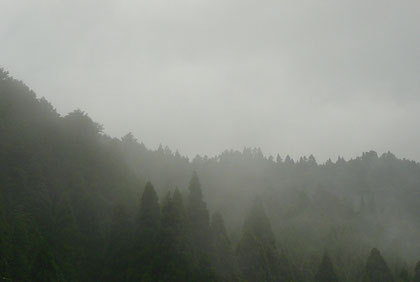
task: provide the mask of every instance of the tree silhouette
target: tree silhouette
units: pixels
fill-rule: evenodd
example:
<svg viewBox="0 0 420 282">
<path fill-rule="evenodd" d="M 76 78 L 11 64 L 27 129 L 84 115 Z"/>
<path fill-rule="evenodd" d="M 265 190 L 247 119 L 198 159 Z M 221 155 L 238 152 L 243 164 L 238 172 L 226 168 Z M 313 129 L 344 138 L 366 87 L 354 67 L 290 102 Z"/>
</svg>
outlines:
<svg viewBox="0 0 420 282">
<path fill-rule="evenodd" d="M 420 282 L 420 261 L 418 261 L 415 267 L 415 274 L 413 280 L 413 282 Z"/>
<path fill-rule="evenodd" d="M 385 261 L 378 250 L 375 248 L 371 250 L 371 251 L 365 267 L 362 279 L 363 282 L 390 282 L 394 281 L 391 270 L 390 270 Z"/>
<path fill-rule="evenodd" d="M 281 259 L 276 246 L 274 237 L 269 220 L 265 213 L 261 200 L 257 199 L 247 216 L 244 223 L 242 236 L 238 244 L 237 253 L 240 271 L 243 277 L 249 281 L 289 281 L 290 278 L 285 261 Z"/>
<path fill-rule="evenodd" d="M 223 281 L 234 281 L 236 278 L 234 257 L 233 256 L 231 243 L 227 235 L 224 223 L 223 218 L 220 213 L 215 213 L 212 217 L 211 227 L 213 236 L 213 246 L 212 261 L 217 275 L 221 277 Z"/>
<path fill-rule="evenodd" d="M 320 282 L 334 282 L 338 281 L 338 279 L 334 271 L 334 268 L 332 263 L 327 253 L 325 253 L 323 257 L 322 261 L 315 276 L 315 281 Z"/>
</svg>

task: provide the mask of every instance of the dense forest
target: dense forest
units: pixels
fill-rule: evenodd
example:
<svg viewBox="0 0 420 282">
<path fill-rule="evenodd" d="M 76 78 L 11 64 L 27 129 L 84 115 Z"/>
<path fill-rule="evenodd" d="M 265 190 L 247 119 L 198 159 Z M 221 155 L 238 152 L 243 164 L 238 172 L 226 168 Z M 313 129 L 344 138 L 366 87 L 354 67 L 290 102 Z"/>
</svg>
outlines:
<svg viewBox="0 0 420 282">
<path fill-rule="evenodd" d="M 389 152 L 379 155 L 373 151 L 365 152 L 359 157 L 348 160 L 340 159 L 319 164 L 312 155 L 295 160 L 287 156 L 264 156 L 260 149 L 245 148 L 242 152 L 229 150 L 214 157 L 200 156 L 190 159 L 161 146 L 156 150 L 149 149 L 130 133 L 120 139 L 104 135 L 101 126 L 79 109 L 61 117 L 47 100 L 40 98 L 22 82 L 14 79 L 4 70 L 0 68 L 0 277 L 5 281 L 309 281 L 420 281 L 420 163 L 398 158 Z"/>
</svg>

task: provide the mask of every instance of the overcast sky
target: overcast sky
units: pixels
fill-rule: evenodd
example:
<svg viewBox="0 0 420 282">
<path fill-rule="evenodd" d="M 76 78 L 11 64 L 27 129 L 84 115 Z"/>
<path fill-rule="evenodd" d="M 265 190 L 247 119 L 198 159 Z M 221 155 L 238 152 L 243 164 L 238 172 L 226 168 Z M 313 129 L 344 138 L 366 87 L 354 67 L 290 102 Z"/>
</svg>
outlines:
<svg viewBox="0 0 420 282">
<path fill-rule="evenodd" d="M 63 115 L 77 108 L 84 110 L 96 121 L 103 124 L 107 135 L 121 137 L 130 131 L 151 149 L 163 144 L 186 155 L 205 154 L 211 156 L 229 148 L 242 150 L 244 146 L 259 147 L 267 154 L 289 154 L 293 157 L 312 154 L 320 161 L 340 155 L 349 158 L 371 149 L 381 153 L 389 150 L 401 157 L 420 160 L 420 1 L 343 1 L 215 0 L 67 1 L 0 0 L 0 65 L 17 78 L 22 80 L 40 96 L 46 97 Z"/>
</svg>

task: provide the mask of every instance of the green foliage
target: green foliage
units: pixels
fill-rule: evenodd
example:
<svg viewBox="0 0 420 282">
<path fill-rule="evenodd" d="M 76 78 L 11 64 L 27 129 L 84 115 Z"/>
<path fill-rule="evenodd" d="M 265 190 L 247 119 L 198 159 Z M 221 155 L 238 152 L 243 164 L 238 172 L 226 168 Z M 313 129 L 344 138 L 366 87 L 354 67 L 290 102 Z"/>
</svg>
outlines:
<svg viewBox="0 0 420 282">
<path fill-rule="evenodd" d="M 160 207 L 158 201 L 158 197 L 155 190 L 153 186 L 150 182 L 147 182 L 141 199 L 140 206 L 137 218 L 137 227 L 139 235 L 141 238 L 141 240 L 146 240 L 148 243 L 151 239 L 153 241 L 156 233 L 157 233 L 160 226 Z"/>
<path fill-rule="evenodd" d="M 209 214 L 206 203 L 204 202 L 200 183 L 196 171 L 192 175 L 189 185 L 189 191 L 187 204 L 188 230 L 188 235 L 191 243 L 190 250 L 197 259 L 202 256 L 210 256 L 211 240 L 211 235 L 209 221 Z"/>
<path fill-rule="evenodd" d="M 400 282 L 410 282 L 410 279 L 408 270 L 405 268 L 403 268 L 398 274 L 397 281 Z"/>
<path fill-rule="evenodd" d="M 315 277 L 315 281 L 320 282 L 335 282 L 339 281 L 334 271 L 334 268 L 332 263 L 327 253 L 325 253 L 323 257 L 322 261 L 318 269 L 318 271 Z"/>
<path fill-rule="evenodd" d="M 362 278 L 362 282 L 390 282 L 394 281 L 392 273 L 388 266 L 378 250 L 375 248 L 372 249 L 366 264 Z"/>
<path fill-rule="evenodd" d="M 415 274 L 413 280 L 413 282 L 420 282 L 420 261 L 418 261 L 415 267 Z"/>
<path fill-rule="evenodd" d="M 238 277 L 236 266 L 236 262 L 233 255 L 232 246 L 231 242 L 227 234 L 223 218 L 220 213 L 215 213 L 212 217 L 211 228 L 213 236 L 212 240 L 213 244 L 212 259 L 212 263 L 214 266 L 216 274 L 224 281 L 235 281 Z"/>
<path fill-rule="evenodd" d="M 132 223 L 126 209 L 123 205 L 119 204 L 114 207 L 111 225 L 111 229 L 107 240 L 107 244 L 104 259 L 104 265 L 101 277 L 101 281 L 127 281 L 127 277 L 129 268 L 128 268 L 133 258 L 132 254 L 133 244 L 133 236 Z"/>
<path fill-rule="evenodd" d="M 261 200 L 257 199 L 254 203 L 253 207 L 246 217 L 241 238 L 238 245 L 237 252 L 240 270 L 243 277 L 250 281 L 290 281 L 290 275 L 287 271 L 286 263 L 280 256 L 276 246 L 274 237 L 269 220 L 265 213 Z"/>
<path fill-rule="evenodd" d="M 329 258 L 318 264 L 321 251 L 328 248 L 338 279 L 355 282 L 360 277 L 367 247 L 377 243 L 390 254 L 393 250 L 409 255 L 410 264 L 419 251 L 414 247 L 420 230 L 418 222 L 420 167 L 418 163 L 399 159 L 390 153 L 380 156 L 372 150 L 353 160 L 340 159 L 319 165 L 313 156 L 295 161 L 289 157 L 266 158 L 259 149 L 245 148 L 243 152 L 230 150 L 212 158 L 198 156 L 192 161 L 162 146 L 157 150 L 149 150 L 132 135 L 128 134 L 120 140 L 104 135 L 101 127 L 80 109 L 61 117 L 47 100 L 38 98 L 25 84 L 10 77 L 6 71 L 0 68 L 0 278 L 6 281 L 291 281 L 293 272 L 293 281 L 308 281 L 317 274 L 318 280 L 332 279 L 333 268 Z M 392 277 L 383 259 L 373 250 L 363 273 L 364 281 L 391 281 Z M 261 200 L 256 202 L 246 218 L 241 235 L 239 225 L 255 193 L 261 195 Z M 395 235 L 395 250 L 390 245 L 385 230 L 406 230 Z M 417 263 L 414 281 L 420 281 L 420 263 Z M 188 192 L 184 195 L 174 186 L 188 187 Z M 219 210 L 213 217 L 209 224 L 209 210 Z M 405 281 L 408 275 L 404 272 L 398 274 L 398 279 Z M 140 188 L 146 179 L 152 180 L 145 185 L 144 191 Z M 280 255 L 275 240 L 283 248 Z M 167 194 L 160 203 L 158 196 Z M 262 202 L 271 218 L 266 215 Z"/>
</svg>

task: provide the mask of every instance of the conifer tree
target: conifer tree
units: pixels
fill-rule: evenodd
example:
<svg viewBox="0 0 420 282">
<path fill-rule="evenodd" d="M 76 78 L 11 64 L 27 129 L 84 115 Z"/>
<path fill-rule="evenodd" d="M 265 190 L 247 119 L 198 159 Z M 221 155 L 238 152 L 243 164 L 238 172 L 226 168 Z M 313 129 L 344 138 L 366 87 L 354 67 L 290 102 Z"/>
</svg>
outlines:
<svg viewBox="0 0 420 282">
<path fill-rule="evenodd" d="M 420 282 L 420 261 L 418 261 L 415 267 L 415 274 L 413 280 L 413 282 Z"/>
<path fill-rule="evenodd" d="M 155 190 L 153 186 L 150 182 L 147 182 L 141 199 L 139 211 L 137 217 L 137 231 L 142 240 L 153 240 L 154 235 L 156 235 L 160 225 L 160 207 L 158 201 L 158 197 Z"/>
<path fill-rule="evenodd" d="M 211 253 L 212 241 L 211 231 L 209 223 L 209 214 L 206 203 L 204 202 L 200 183 L 196 172 L 193 172 L 193 174 L 189 184 L 189 191 L 187 205 L 187 227 L 188 259 L 191 264 L 192 273 L 189 280 L 196 281 L 215 281 L 215 275 L 211 265 Z"/>
<path fill-rule="evenodd" d="M 113 210 L 111 229 L 107 244 L 105 255 L 104 269 L 101 281 L 126 281 L 127 268 L 132 258 L 131 253 L 132 243 L 131 245 L 132 235 L 132 228 L 127 211 L 123 205 L 117 205 Z"/>
<path fill-rule="evenodd" d="M 53 256 L 46 242 L 42 242 L 37 248 L 35 256 L 34 262 L 31 267 L 31 281 L 50 282 L 65 281 L 63 276 L 57 265 Z"/>
<path fill-rule="evenodd" d="M 138 259 L 135 260 L 134 271 L 134 277 L 130 277 L 130 279 L 137 280 L 143 280 L 150 276 L 154 279 L 157 277 L 158 267 L 156 260 L 155 261 L 160 229 L 160 207 L 158 201 L 158 197 L 154 188 L 150 182 L 147 182 L 141 199 L 139 211 L 137 216 L 136 237 L 136 250 Z"/>
<path fill-rule="evenodd" d="M 371 251 L 364 270 L 362 277 L 362 282 L 390 282 L 394 281 L 391 271 L 387 265 L 385 261 L 378 250 L 375 248 L 371 250 Z"/>
<path fill-rule="evenodd" d="M 325 253 L 323 257 L 322 261 L 318 269 L 318 271 L 315 277 L 315 281 L 320 282 L 334 282 L 338 281 L 338 279 L 334 271 L 334 268 L 332 263 L 327 253 Z"/>
<path fill-rule="evenodd" d="M 185 234 L 184 236 L 185 223 L 182 199 L 182 197 L 177 188 L 172 196 L 170 192 L 166 196 L 162 206 L 162 235 L 159 247 L 159 262 L 162 270 L 159 274 L 160 279 L 164 281 L 186 281 L 188 278 L 188 274 L 189 268 L 185 253 Z"/>
<path fill-rule="evenodd" d="M 242 276 L 249 281 L 290 281 L 290 276 L 285 261 L 280 256 L 277 250 L 274 237 L 269 220 L 265 213 L 261 200 L 257 199 L 254 203 L 253 207 L 247 216 L 244 223 L 242 236 L 239 242 L 237 252 L 239 267 Z"/>
<path fill-rule="evenodd" d="M 189 191 L 187 207 L 188 227 L 189 234 L 193 250 L 193 252 L 196 252 L 207 255 L 210 253 L 211 241 L 211 236 L 209 222 L 209 214 L 206 203 L 204 202 L 200 184 L 197 173 L 193 171 L 192 177 L 189 184 Z"/>
<path fill-rule="evenodd" d="M 398 277 L 397 281 L 400 282 L 410 282 L 410 279 L 409 274 L 407 268 L 403 267 L 400 271 L 398 275 Z"/>
<path fill-rule="evenodd" d="M 217 275 L 224 281 L 234 281 L 236 277 L 235 269 L 234 260 L 231 243 L 227 235 L 223 219 L 220 213 L 215 213 L 212 217 L 211 227 L 213 236 L 213 244 L 212 261 Z"/>
</svg>

